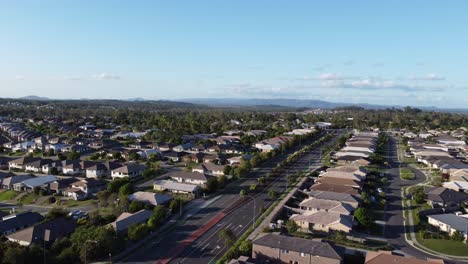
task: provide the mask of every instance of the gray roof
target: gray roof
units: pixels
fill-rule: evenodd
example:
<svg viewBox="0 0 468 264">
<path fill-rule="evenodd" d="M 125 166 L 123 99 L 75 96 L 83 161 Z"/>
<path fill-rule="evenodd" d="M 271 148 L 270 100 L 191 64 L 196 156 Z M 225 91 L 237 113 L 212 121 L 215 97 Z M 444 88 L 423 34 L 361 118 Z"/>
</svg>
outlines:
<svg viewBox="0 0 468 264">
<path fill-rule="evenodd" d="M 181 183 L 173 181 L 165 180 L 154 181 L 154 185 L 158 185 L 165 189 L 170 190 L 175 190 L 180 191 L 189 192 L 193 193 L 197 191 L 200 187 L 196 185 Z"/>
<path fill-rule="evenodd" d="M 193 172 L 177 171 L 173 171 L 175 172 L 170 172 L 166 174 L 168 176 L 172 178 L 179 178 L 195 180 L 206 181 L 208 180 L 207 176 L 205 174 Z"/>
<path fill-rule="evenodd" d="M 457 230 L 461 232 L 465 232 L 466 234 L 468 227 L 468 219 L 466 218 L 461 217 L 457 216 L 454 214 L 442 214 L 438 215 L 430 215 L 426 217 L 431 218 L 448 225 L 452 228 Z"/>
<path fill-rule="evenodd" d="M 43 216 L 36 212 L 32 212 L 26 211 L 28 212 L 19 213 L 11 215 L 5 216 L 0 221 L 0 234 L 10 230 L 18 230 L 28 226 L 30 226 L 43 220 Z"/>
<path fill-rule="evenodd" d="M 129 225 L 135 224 L 139 224 L 148 220 L 152 214 L 152 211 L 146 210 L 144 209 L 132 214 L 127 212 L 122 213 L 114 222 L 110 223 L 111 227 L 112 225 L 114 229 L 117 233 L 118 232 L 125 230 L 131 226 Z"/>
<path fill-rule="evenodd" d="M 288 250 L 296 252 L 301 252 L 312 255 L 341 260 L 341 256 L 337 252 L 330 244 L 323 242 L 294 237 L 284 236 L 273 234 L 268 234 L 253 241 L 253 245 L 259 245 L 268 247 L 272 248 L 276 248 Z"/>
<path fill-rule="evenodd" d="M 49 175 L 47 176 L 41 176 L 32 178 L 21 182 L 23 184 L 31 188 L 37 187 L 46 184 L 56 181 L 58 178 L 55 176 Z"/>
<path fill-rule="evenodd" d="M 329 200 L 338 201 L 345 203 L 359 203 L 360 199 L 356 196 L 351 194 L 332 192 L 324 191 L 316 191 L 312 190 L 306 194 L 317 199 Z"/>
</svg>

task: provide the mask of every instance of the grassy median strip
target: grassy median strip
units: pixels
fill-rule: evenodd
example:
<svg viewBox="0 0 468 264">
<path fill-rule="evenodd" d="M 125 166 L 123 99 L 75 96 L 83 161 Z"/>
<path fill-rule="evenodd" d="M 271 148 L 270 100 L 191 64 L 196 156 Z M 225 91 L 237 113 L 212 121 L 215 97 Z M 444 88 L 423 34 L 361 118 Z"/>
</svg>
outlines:
<svg viewBox="0 0 468 264">
<path fill-rule="evenodd" d="M 413 180 L 415 179 L 415 175 L 414 174 L 410 169 L 404 168 L 400 168 L 400 175 L 401 179 L 406 180 Z"/>
</svg>

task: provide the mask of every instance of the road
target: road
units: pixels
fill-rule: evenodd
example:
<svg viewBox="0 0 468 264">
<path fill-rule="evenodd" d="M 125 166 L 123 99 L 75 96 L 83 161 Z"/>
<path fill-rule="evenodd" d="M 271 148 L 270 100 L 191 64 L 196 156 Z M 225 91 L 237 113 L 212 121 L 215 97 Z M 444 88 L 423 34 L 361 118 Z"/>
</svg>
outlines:
<svg viewBox="0 0 468 264">
<path fill-rule="evenodd" d="M 392 168 L 388 170 L 389 186 L 386 190 L 387 192 L 387 199 L 385 237 L 394 248 L 396 252 L 404 253 L 404 255 L 411 256 L 422 259 L 431 258 L 436 258 L 436 257 L 425 253 L 415 248 L 407 243 L 405 237 L 404 219 L 403 214 L 401 191 L 402 187 L 418 184 L 423 182 L 427 179 L 424 173 L 419 170 L 412 167 L 404 167 L 411 170 L 415 174 L 416 180 L 402 180 L 400 177 L 399 166 L 405 164 L 401 164 L 398 159 L 397 144 L 397 140 L 393 137 L 391 137 L 388 155 L 389 163 Z M 450 260 L 445 263 L 465 263 Z"/>
<path fill-rule="evenodd" d="M 254 171 L 248 180 L 239 185 L 229 189 L 216 201 L 209 206 L 203 209 L 180 225 L 167 235 L 136 251 L 125 259 L 122 263 L 143 263 L 159 261 L 155 263 L 166 263 L 170 261 L 173 263 L 208 263 L 222 256 L 228 250 L 218 236 L 218 232 L 224 228 L 230 228 L 239 238 L 252 224 L 254 213 L 254 204 L 253 199 L 230 213 L 223 210 L 230 206 L 239 199 L 239 193 L 242 188 L 246 189 L 251 184 L 257 182 L 257 178 L 269 173 L 276 164 L 287 157 L 287 155 L 282 155 L 274 158 L 270 161 L 265 163 L 259 168 Z M 320 150 L 318 149 L 306 155 L 288 172 L 292 174 L 299 170 L 305 170 L 309 165 L 309 159 L 318 159 L 320 156 Z M 272 202 L 266 192 L 258 194 L 255 198 L 255 217 L 260 215 L 257 208 L 266 207 Z M 278 190 L 284 190 L 286 186 L 286 175 L 281 175 L 284 177 L 278 177 L 269 187 Z M 211 219 L 217 218 L 222 218 L 222 220 L 202 231 L 204 232 L 194 240 L 191 240 L 191 235 L 205 226 L 210 223 Z"/>
</svg>

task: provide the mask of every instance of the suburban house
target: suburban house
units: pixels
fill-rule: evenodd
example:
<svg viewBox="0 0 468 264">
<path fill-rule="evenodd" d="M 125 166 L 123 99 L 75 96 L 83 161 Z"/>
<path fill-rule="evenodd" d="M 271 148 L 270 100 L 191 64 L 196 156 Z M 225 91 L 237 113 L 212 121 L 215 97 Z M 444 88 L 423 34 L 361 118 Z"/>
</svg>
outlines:
<svg viewBox="0 0 468 264">
<path fill-rule="evenodd" d="M 292 215 L 290 219 L 296 222 L 296 223 L 301 229 L 327 232 L 334 231 L 342 231 L 346 233 L 351 232 L 353 225 L 353 216 L 349 215 L 344 215 L 339 213 L 335 213 L 323 211 L 307 211 L 302 214 L 296 214 Z"/>
<path fill-rule="evenodd" d="M 37 243 L 41 245 L 44 243 L 50 245 L 55 241 L 62 238 L 67 236 L 73 232 L 75 228 L 76 224 L 73 219 L 61 218 L 57 218 L 44 222 L 38 224 L 19 231 L 6 236 L 10 241 L 18 243 L 24 246 L 28 246 L 33 243 Z"/>
<path fill-rule="evenodd" d="M 457 192 L 463 192 L 468 193 L 468 182 L 464 181 L 449 181 L 451 182 L 447 182 L 443 183 L 443 187 L 453 190 Z"/>
<path fill-rule="evenodd" d="M 357 206 L 351 206 L 353 205 L 347 203 L 343 203 L 339 201 L 327 200 L 318 199 L 314 198 L 309 198 L 304 200 L 299 204 L 299 205 L 302 210 L 304 210 L 312 212 L 322 211 L 342 214 L 345 215 L 352 215 L 352 214 L 357 208 Z"/>
<path fill-rule="evenodd" d="M 66 196 L 71 197 L 75 200 L 82 200 L 88 198 L 92 195 L 106 188 L 108 184 L 104 181 L 99 179 L 91 178 L 87 178 L 80 180 L 76 181 L 71 184 L 70 188 L 64 190 L 63 193 Z"/>
<path fill-rule="evenodd" d="M 23 229 L 33 225 L 43 220 L 44 218 L 40 213 L 27 211 L 26 212 L 18 213 L 6 216 L 3 217 L 0 221 L 0 236 L 5 236 Z"/>
<path fill-rule="evenodd" d="M 48 190 L 49 190 L 49 184 L 57 180 L 58 179 L 57 177 L 52 175 L 47 175 L 49 176 L 43 176 L 35 177 L 16 183 L 12 186 L 15 191 L 31 191 L 35 188 L 42 188 Z"/>
<path fill-rule="evenodd" d="M 160 181 L 155 181 L 153 186 L 154 190 L 161 191 L 169 191 L 175 193 L 181 193 L 190 194 L 197 197 L 200 191 L 200 187 L 197 185 L 181 183 L 175 181 L 163 180 L 158 180 Z"/>
<path fill-rule="evenodd" d="M 147 221 L 151 216 L 152 215 L 152 211 L 143 209 L 139 211 L 132 214 L 132 213 L 125 212 L 120 215 L 115 221 L 108 225 L 112 226 L 117 233 L 122 233 L 128 230 L 129 227 L 133 224 L 140 224 Z"/>
<path fill-rule="evenodd" d="M 433 207 L 443 207 L 458 206 L 468 201 L 468 194 L 466 193 L 454 191 L 454 190 L 442 187 L 429 187 L 425 189 L 425 195 L 426 193 L 428 203 Z"/>
<path fill-rule="evenodd" d="M 121 164 L 114 162 L 107 162 L 105 163 L 97 163 L 87 168 L 86 169 L 86 177 L 89 178 L 99 178 L 103 177 L 108 176 L 110 175 L 112 170 L 116 169 L 122 166 Z"/>
<path fill-rule="evenodd" d="M 205 164 L 201 164 L 192 169 L 192 172 L 196 172 L 206 174 L 215 176 L 219 176 L 224 175 L 224 166 L 210 163 L 203 163 Z"/>
<path fill-rule="evenodd" d="M 174 180 L 181 183 L 185 183 L 198 185 L 203 186 L 207 183 L 208 179 L 207 175 L 200 173 L 192 172 L 178 171 L 174 171 L 166 174 L 168 176 Z"/>
<path fill-rule="evenodd" d="M 59 173 L 63 171 L 63 162 L 59 160 L 55 160 L 57 161 L 53 161 L 50 163 L 44 164 L 41 169 L 42 173 L 47 174 L 52 174 L 53 170 L 54 167 L 57 173 Z"/>
<path fill-rule="evenodd" d="M 82 173 L 82 167 L 79 160 L 75 160 L 73 161 L 68 161 L 62 168 L 62 172 L 67 175 L 77 175 Z"/>
<path fill-rule="evenodd" d="M 258 149 L 263 152 L 269 152 L 280 148 L 281 146 L 282 145 L 292 140 L 292 137 L 273 137 L 275 138 L 266 139 L 255 143 L 254 147 Z"/>
<path fill-rule="evenodd" d="M 443 264 L 445 260 L 439 259 L 429 259 L 425 260 L 419 259 L 412 257 L 407 257 L 393 254 L 392 251 L 368 251 L 365 260 L 365 264 L 395 264 L 399 263 L 412 264 Z"/>
<path fill-rule="evenodd" d="M 73 183 L 77 181 L 77 179 L 75 178 L 63 178 L 65 179 L 60 179 L 50 183 L 49 186 L 49 188 L 52 193 L 61 194 L 62 194 L 64 190 L 68 189 L 71 185 Z"/>
<path fill-rule="evenodd" d="M 300 238 L 285 236 L 274 234 L 267 234 L 255 239 L 252 243 L 252 258 L 255 259 L 255 263 L 288 263 L 307 264 L 316 263 L 341 264 L 343 259 L 340 255 L 330 244 L 323 242 Z"/>
<path fill-rule="evenodd" d="M 14 175 L 10 177 L 4 178 L 2 182 L 2 189 L 12 189 L 14 184 L 19 183 L 26 180 L 34 178 L 32 175 L 28 174 L 29 175 Z"/>
<path fill-rule="evenodd" d="M 318 183 L 335 185 L 352 187 L 353 188 L 357 189 L 361 189 L 363 184 L 360 180 L 356 180 L 344 178 L 330 177 L 323 177 L 318 180 Z"/>
<path fill-rule="evenodd" d="M 468 218 L 458 216 L 454 214 L 440 214 L 438 215 L 431 215 L 427 216 L 429 224 L 451 235 L 455 232 L 459 231 L 466 241 L 468 237 Z"/>
<path fill-rule="evenodd" d="M 354 195 L 359 195 L 359 190 L 351 186 L 339 185 L 335 184 L 323 183 L 319 183 L 311 186 L 310 189 L 312 191 L 318 191 L 333 192 Z"/>
<path fill-rule="evenodd" d="M 42 167 L 46 165 L 50 164 L 54 161 L 50 159 L 39 159 L 34 161 L 26 163 L 25 165 L 25 169 L 24 170 L 28 172 L 42 172 Z"/>
<path fill-rule="evenodd" d="M 135 163 L 129 163 L 127 164 L 122 166 L 111 171 L 111 175 L 113 179 L 118 178 L 122 178 L 127 177 L 132 178 L 136 177 L 141 176 L 143 172 L 146 168 L 146 166 L 141 164 Z"/>
<path fill-rule="evenodd" d="M 22 158 L 15 159 L 8 162 L 10 171 L 11 170 L 25 170 L 26 166 L 26 164 L 31 163 L 35 161 L 39 160 L 42 158 L 24 157 L 20 157 Z"/>
<path fill-rule="evenodd" d="M 354 195 L 343 193 L 336 192 L 318 191 L 310 191 L 306 193 L 310 198 L 325 200 L 327 200 L 338 201 L 342 203 L 347 203 L 354 207 L 358 207 L 360 203 L 360 198 Z"/>
<path fill-rule="evenodd" d="M 144 203 L 151 204 L 155 206 L 168 204 L 169 202 L 173 200 L 173 197 L 169 195 L 153 193 L 154 192 L 148 192 L 138 191 L 128 196 L 130 201 L 139 201 Z"/>
</svg>

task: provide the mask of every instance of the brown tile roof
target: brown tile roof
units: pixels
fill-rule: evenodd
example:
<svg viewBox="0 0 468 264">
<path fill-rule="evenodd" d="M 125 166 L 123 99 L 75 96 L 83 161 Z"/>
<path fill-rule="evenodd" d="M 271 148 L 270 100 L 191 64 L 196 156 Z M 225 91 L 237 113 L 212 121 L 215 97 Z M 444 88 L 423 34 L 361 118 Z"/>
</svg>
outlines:
<svg viewBox="0 0 468 264">
<path fill-rule="evenodd" d="M 339 185 L 326 183 L 318 183 L 320 184 L 315 184 L 309 189 L 316 191 L 325 191 L 330 192 L 345 193 L 354 195 L 358 195 L 359 193 L 360 192 L 356 189 L 350 186 Z"/>
</svg>

